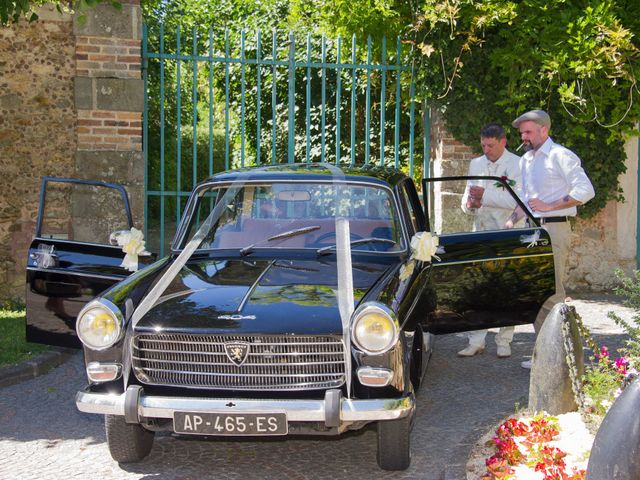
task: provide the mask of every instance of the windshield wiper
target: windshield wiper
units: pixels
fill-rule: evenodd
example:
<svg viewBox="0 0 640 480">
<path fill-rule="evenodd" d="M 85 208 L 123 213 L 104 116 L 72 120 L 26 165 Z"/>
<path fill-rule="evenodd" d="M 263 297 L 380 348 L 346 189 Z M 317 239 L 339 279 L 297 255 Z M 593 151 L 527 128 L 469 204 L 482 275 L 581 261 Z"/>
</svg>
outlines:
<svg viewBox="0 0 640 480">
<path fill-rule="evenodd" d="M 358 239 L 350 242 L 350 246 L 354 246 L 369 243 L 378 242 L 393 245 L 397 243 L 393 240 L 385 238 L 373 237 L 368 238 Z M 332 250 L 336 248 L 337 245 L 331 245 L 329 246 L 320 248 L 316 251 L 318 255 L 323 255 L 328 253 Z"/>
<path fill-rule="evenodd" d="M 317 230 L 321 228 L 320 226 L 309 226 L 283 232 L 270 237 L 265 240 L 268 242 L 288 238 L 311 232 Z M 253 251 L 256 245 L 263 243 L 260 241 L 247 246 L 242 248 L 239 252 L 241 256 L 247 255 Z"/>
</svg>

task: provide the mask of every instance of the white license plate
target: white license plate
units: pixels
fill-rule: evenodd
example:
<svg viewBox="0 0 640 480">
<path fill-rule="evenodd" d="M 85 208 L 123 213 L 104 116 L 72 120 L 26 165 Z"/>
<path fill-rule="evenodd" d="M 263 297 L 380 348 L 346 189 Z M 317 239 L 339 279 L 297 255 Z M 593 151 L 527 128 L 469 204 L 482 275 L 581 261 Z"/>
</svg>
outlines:
<svg viewBox="0 0 640 480">
<path fill-rule="evenodd" d="M 234 436 L 253 435 L 286 435 L 288 431 L 286 413 L 260 414 L 251 413 L 235 414 L 221 414 L 186 412 L 174 412 L 174 429 L 175 433 L 206 435 L 230 435 Z"/>
</svg>

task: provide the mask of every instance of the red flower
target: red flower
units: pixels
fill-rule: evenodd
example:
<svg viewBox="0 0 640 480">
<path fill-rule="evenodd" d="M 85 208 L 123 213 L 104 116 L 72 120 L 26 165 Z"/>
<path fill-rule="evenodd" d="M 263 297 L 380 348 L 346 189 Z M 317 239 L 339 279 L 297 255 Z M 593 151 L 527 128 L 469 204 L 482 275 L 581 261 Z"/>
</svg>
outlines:
<svg viewBox="0 0 640 480">
<path fill-rule="evenodd" d="M 557 448 L 548 446 L 546 443 L 550 441 L 559 433 L 555 419 L 542 416 L 535 416 L 528 424 L 511 418 L 502 423 L 496 431 L 497 435 L 493 439 L 498 452 L 485 461 L 487 471 L 480 479 L 485 480 L 508 480 L 516 472 L 511 466 L 525 463 L 534 467 L 535 471 L 542 474 L 544 480 L 585 480 L 586 471 L 573 468 L 571 474 L 567 473 L 565 459 L 566 453 Z M 520 437 L 522 443 L 526 448 L 524 453 L 520 451 L 514 437 Z"/>
</svg>

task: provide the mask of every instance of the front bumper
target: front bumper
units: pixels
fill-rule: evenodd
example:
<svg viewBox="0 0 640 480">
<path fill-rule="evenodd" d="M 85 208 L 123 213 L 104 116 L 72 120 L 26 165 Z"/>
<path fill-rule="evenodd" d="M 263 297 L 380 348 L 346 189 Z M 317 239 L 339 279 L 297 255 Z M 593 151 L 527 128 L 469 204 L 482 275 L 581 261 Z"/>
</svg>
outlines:
<svg viewBox="0 0 640 480">
<path fill-rule="evenodd" d="M 270 399 L 258 400 L 152 396 L 145 394 L 142 388 L 136 386 L 127 388 L 127 392 L 120 394 L 96 393 L 84 390 L 76 394 L 76 406 L 81 412 L 89 413 L 125 416 L 127 423 L 138 423 L 144 418 L 165 418 L 172 419 L 175 412 L 213 413 L 218 414 L 265 413 L 282 412 L 286 413 L 288 422 L 323 422 L 329 427 L 336 427 L 345 422 L 368 422 L 382 420 L 393 420 L 412 415 L 415 409 L 415 398 L 413 393 L 403 397 L 388 399 L 354 399 L 342 398 L 340 390 L 327 390 L 324 400 L 288 400 Z"/>
</svg>

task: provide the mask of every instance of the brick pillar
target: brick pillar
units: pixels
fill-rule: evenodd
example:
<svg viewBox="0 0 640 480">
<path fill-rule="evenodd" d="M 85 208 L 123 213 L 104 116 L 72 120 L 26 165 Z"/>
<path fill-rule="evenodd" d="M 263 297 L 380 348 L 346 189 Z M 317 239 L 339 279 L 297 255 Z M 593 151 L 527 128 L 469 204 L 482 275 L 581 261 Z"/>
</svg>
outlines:
<svg viewBox="0 0 640 480">
<path fill-rule="evenodd" d="M 74 19 L 76 70 L 74 82 L 77 117 L 77 150 L 75 156 L 75 177 L 102 180 L 123 184 L 129 192 L 136 226 L 141 227 L 143 222 L 144 162 L 142 151 L 142 116 L 144 100 L 144 87 L 141 75 L 141 23 L 140 0 L 121 0 L 122 9 L 118 10 L 107 4 L 100 4 L 88 11 L 86 23 L 81 24 Z"/>
<path fill-rule="evenodd" d="M 479 145 L 479 140 L 480 132 L 478 132 L 478 146 L 467 146 L 456 140 L 447 129 L 444 119 L 441 113 L 434 109 L 431 114 L 432 158 L 432 176 L 444 176 L 467 175 L 470 160 L 482 154 Z"/>
</svg>

